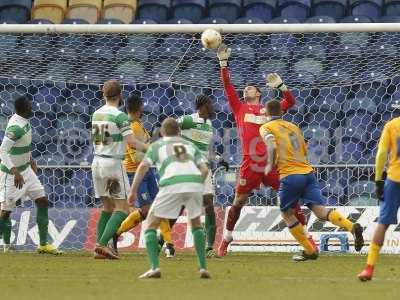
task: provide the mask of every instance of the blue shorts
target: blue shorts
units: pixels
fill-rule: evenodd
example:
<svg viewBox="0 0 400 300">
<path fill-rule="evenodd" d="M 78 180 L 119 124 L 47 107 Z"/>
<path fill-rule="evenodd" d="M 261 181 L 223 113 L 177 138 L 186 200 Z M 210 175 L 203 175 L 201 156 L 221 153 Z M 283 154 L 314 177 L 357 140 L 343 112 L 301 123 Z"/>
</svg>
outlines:
<svg viewBox="0 0 400 300">
<path fill-rule="evenodd" d="M 158 192 L 158 186 L 157 179 L 155 173 L 151 168 L 145 175 L 139 187 L 138 196 L 138 198 L 135 204 L 136 207 L 138 208 L 142 207 L 146 205 L 151 205 L 155 198 Z M 128 176 L 130 184 L 132 184 L 134 176 L 135 173 L 128 173 Z"/>
<path fill-rule="evenodd" d="M 280 180 L 279 196 L 280 204 L 280 210 L 284 212 L 285 211 L 293 207 L 301 200 L 304 205 L 311 206 L 314 204 L 322 205 L 326 204 L 322 197 L 320 188 L 318 184 L 317 180 L 313 172 L 308 174 L 302 174 L 290 175 Z"/>
<path fill-rule="evenodd" d="M 398 224 L 397 216 L 398 210 L 400 206 L 400 183 L 392 181 L 386 178 L 384 186 L 384 195 L 383 200 L 380 204 L 380 211 L 378 223 L 386 225 L 393 224 Z"/>
</svg>

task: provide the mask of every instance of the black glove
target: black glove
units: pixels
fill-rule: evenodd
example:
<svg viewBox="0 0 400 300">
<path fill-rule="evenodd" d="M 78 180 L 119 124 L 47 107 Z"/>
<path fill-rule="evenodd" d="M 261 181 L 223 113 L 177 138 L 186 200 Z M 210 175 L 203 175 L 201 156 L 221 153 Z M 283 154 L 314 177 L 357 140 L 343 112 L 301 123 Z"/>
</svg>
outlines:
<svg viewBox="0 0 400 300">
<path fill-rule="evenodd" d="M 226 171 L 229 171 L 230 165 L 229 167 L 229 163 L 224 160 L 222 160 L 218 162 L 218 167 L 224 167 Z"/>
<path fill-rule="evenodd" d="M 382 180 L 378 180 L 380 181 L 375 181 L 376 187 L 376 198 L 377 196 L 378 200 L 383 201 L 384 199 L 383 194 L 384 196 L 384 182 L 386 181 Z"/>
</svg>

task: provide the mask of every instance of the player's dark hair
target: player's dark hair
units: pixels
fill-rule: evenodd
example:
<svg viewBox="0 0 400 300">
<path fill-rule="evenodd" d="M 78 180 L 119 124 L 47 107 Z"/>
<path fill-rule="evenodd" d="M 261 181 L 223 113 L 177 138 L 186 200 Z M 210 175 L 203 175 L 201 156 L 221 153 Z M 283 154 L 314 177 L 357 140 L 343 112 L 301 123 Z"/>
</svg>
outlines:
<svg viewBox="0 0 400 300">
<path fill-rule="evenodd" d="M 210 97 L 206 95 L 202 94 L 196 97 L 195 104 L 197 110 L 201 108 L 202 106 L 206 104 L 210 101 L 211 101 Z"/>
<path fill-rule="evenodd" d="M 143 102 L 141 98 L 138 94 L 132 94 L 127 98 L 126 103 L 126 111 L 129 113 L 133 113 L 138 112 L 143 104 Z"/>
<path fill-rule="evenodd" d="M 273 116 L 281 116 L 282 114 L 281 104 L 280 101 L 274 99 L 269 101 L 266 104 L 266 108 L 268 115 Z"/>
<path fill-rule="evenodd" d="M 14 103 L 15 111 L 18 115 L 25 116 L 29 114 L 31 109 L 31 100 L 26 96 L 17 96 L 19 97 L 15 98 Z"/>
<path fill-rule="evenodd" d="M 163 135 L 166 136 L 175 136 L 179 135 L 180 129 L 180 127 L 178 123 L 174 118 L 168 117 L 162 123 L 162 127 L 161 127 Z"/>
</svg>

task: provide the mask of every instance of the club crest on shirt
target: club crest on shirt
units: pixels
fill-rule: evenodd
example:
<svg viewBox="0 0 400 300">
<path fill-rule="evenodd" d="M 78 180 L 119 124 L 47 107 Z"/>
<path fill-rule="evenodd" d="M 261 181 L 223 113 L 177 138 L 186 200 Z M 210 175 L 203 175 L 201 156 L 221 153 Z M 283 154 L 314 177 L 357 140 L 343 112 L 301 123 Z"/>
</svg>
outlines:
<svg viewBox="0 0 400 300">
<path fill-rule="evenodd" d="M 242 178 L 240 178 L 239 183 L 239 185 L 244 186 L 247 184 L 247 180 Z"/>
</svg>

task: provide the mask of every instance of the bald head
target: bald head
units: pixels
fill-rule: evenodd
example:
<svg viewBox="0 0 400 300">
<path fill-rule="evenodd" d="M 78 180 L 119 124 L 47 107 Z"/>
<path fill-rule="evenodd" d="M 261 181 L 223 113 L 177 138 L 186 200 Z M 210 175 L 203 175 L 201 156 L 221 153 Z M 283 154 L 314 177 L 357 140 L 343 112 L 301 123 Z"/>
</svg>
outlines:
<svg viewBox="0 0 400 300">
<path fill-rule="evenodd" d="M 162 135 L 165 137 L 178 136 L 180 132 L 180 128 L 178 122 L 173 118 L 167 118 L 162 122 L 161 131 Z"/>
<path fill-rule="evenodd" d="M 105 82 L 102 89 L 104 98 L 108 102 L 119 102 L 121 99 L 122 88 L 120 84 L 117 80 L 110 80 L 106 82 Z"/>
</svg>

